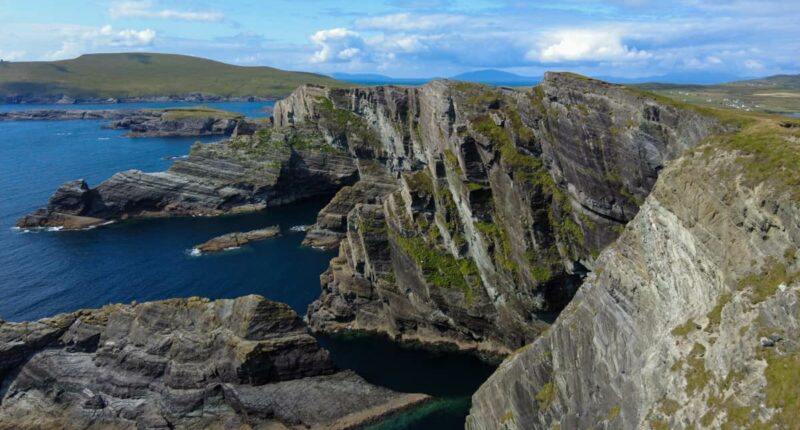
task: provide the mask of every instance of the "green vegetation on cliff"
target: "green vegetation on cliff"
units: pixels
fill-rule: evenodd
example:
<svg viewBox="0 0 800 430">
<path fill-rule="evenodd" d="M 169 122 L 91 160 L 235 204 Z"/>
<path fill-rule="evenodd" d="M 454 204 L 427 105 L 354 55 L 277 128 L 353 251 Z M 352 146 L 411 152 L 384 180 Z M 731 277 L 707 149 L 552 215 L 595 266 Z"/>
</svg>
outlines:
<svg viewBox="0 0 800 430">
<path fill-rule="evenodd" d="M 345 86 L 349 85 L 327 77 L 310 73 L 286 71 L 268 67 L 249 67 L 237 66 L 201 58 L 181 55 L 141 53 L 122 53 L 118 54 L 97 54 L 83 55 L 75 59 L 49 62 L 3 62 L 0 66 L 0 96 L 57 97 L 63 95 L 74 98 L 115 98 L 177 96 L 196 94 L 224 97 L 285 97 L 298 86 L 309 83 L 331 86 Z"/>
</svg>

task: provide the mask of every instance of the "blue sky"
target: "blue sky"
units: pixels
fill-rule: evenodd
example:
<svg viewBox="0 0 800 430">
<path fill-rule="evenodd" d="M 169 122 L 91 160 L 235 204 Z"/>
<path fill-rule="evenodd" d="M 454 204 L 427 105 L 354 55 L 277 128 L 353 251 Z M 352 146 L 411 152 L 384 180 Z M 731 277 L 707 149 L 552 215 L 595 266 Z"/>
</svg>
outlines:
<svg viewBox="0 0 800 430">
<path fill-rule="evenodd" d="M 470 70 L 496 68 L 534 77 L 546 70 L 570 70 L 595 76 L 633 77 L 690 74 L 753 76 L 800 72 L 800 0 L 769 1 L 739 0 L 726 1 L 704 0 L 571 0 L 556 2 L 509 0 L 376 0 L 372 1 L 294 0 L 187 1 L 167 0 L 118 1 L 79 0 L 0 0 L 0 58 L 13 61 L 68 59 L 84 53 L 142 51 L 190 54 L 242 65 L 267 65 L 287 69 L 321 72 L 378 73 L 399 77 L 449 76 Z"/>
</svg>

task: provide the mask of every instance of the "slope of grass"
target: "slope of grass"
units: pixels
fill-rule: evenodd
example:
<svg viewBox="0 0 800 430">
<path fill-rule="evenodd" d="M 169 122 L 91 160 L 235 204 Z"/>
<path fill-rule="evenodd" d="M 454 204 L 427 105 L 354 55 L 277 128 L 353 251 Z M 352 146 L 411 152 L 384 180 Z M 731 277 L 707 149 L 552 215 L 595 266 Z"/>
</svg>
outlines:
<svg viewBox="0 0 800 430">
<path fill-rule="evenodd" d="M 122 53 L 118 54 L 93 54 L 81 56 L 75 59 L 49 62 L 0 62 L 0 96 L 18 96 L 51 97 L 63 95 L 75 98 L 112 98 L 170 96 L 180 96 L 196 93 L 225 97 L 283 97 L 299 86 L 308 83 L 331 86 L 345 86 L 349 85 L 327 77 L 310 73 L 285 71 L 268 67 L 248 67 L 236 66 L 201 58 L 181 55 L 141 53 Z"/>
<path fill-rule="evenodd" d="M 206 118 L 206 117 L 235 119 L 245 117 L 241 114 L 213 108 L 206 106 L 192 106 L 190 107 L 182 107 L 158 109 L 157 110 L 165 113 L 164 117 L 171 120 L 195 117 Z"/>
</svg>

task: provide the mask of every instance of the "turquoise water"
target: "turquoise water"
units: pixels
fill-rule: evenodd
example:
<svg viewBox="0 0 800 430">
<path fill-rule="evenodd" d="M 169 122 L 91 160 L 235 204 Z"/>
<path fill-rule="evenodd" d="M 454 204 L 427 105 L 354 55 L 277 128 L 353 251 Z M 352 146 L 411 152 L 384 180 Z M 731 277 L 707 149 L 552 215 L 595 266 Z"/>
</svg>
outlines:
<svg viewBox="0 0 800 430">
<path fill-rule="evenodd" d="M 123 137 L 123 131 L 101 129 L 102 121 L 56 121 L 52 122 L 0 122 L 0 312 L 0 318 L 11 321 L 28 320 L 111 303 L 194 296 L 222 298 L 254 293 L 290 304 L 300 315 L 319 294 L 319 277 L 335 254 L 300 246 L 304 233 L 289 231 L 290 227 L 313 223 L 319 209 L 327 203 L 328 198 L 314 199 L 262 213 L 214 218 L 180 218 L 128 221 L 86 231 L 68 232 L 22 232 L 13 228 L 16 219 L 45 204 L 52 192 L 65 181 L 83 177 L 93 186 L 119 171 L 133 168 L 149 171 L 162 171 L 171 165 L 170 157 L 185 155 L 195 141 L 210 142 L 219 138 L 153 138 L 131 139 Z M 381 429 L 461 429 L 469 406 L 469 397 L 493 368 L 470 356 L 441 352 L 437 353 L 401 347 L 380 337 L 359 337 L 344 339 L 321 337 L 320 342 L 331 351 L 337 366 L 352 369 L 371 382 L 401 391 L 423 392 L 436 396 L 441 400 L 381 424 Z M 279 223 L 283 236 L 217 255 L 192 257 L 187 252 L 192 246 L 227 232 L 250 230 Z M 244 112 L 258 112 L 265 105 L 242 108 L 222 103 L 217 107 Z M 156 107 L 152 103 L 137 107 Z"/>
</svg>

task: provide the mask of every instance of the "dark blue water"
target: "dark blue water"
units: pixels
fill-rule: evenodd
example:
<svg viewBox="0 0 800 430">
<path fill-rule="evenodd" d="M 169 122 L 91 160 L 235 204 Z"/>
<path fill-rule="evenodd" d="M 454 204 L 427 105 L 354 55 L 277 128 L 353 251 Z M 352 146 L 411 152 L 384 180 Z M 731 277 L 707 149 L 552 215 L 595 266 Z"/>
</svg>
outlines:
<svg viewBox="0 0 800 430">
<path fill-rule="evenodd" d="M 92 308 L 111 303 L 194 296 L 223 298 L 255 293 L 290 305 L 301 314 L 319 294 L 319 276 L 335 254 L 300 246 L 304 234 L 289 231 L 292 226 L 313 223 L 319 209 L 327 203 L 326 197 L 254 214 L 213 218 L 180 218 L 127 221 L 82 232 L 23 232 L 12 229 L 17 218 L 45 204 L 52 192 L 65 181 L 83 177 L 93 186 L 119 171 L 133 168 L 149 171 L 166 170 L 172 162 L 167 157 L 185 155 L 195 141 L 210 142 L 216 138 L 125 138 L 122 131 L 101 129 L 102 121 L 60 121 L 52 122 L 0 122 L 0 300 L 0 318 L 13 321 L 34 319 L 83 308 Z M 470 356 L 405 348 L 380 337 L 337 338 L 320 337 L 320 342 L 331 351 L 337 366 L 354 370 L 371 382 L 400 391 L 429 393 L 439 399 L 434 403 L 400 415 L 379 425 L 381 429 L 461 429 L 469 406 L 469 397 L 493 369 Z M 284 232 L 281 237 L 220 254 L 192 258 L 187 252 L 192 246 L 227 232 L 248 230 L 278 224 Z M 218 104 L 221 109 L 235 110 L 230 105 Z M 151 103 L 139 107 L 156 107 Z"/>
<path fill-rule="evenodd" d="M 143 103 L 94 104 L 70 104 L 66 105 L 58 104 L 0 104 L 0 112 L 27 110 L 49 109 L 68 110 L 95 110 L 118 109 L 146 109 L 191 106 L 204 105 L 216 108 L 240 113 L 250 117 L 259 117 L 269 115 L 264 109 L 274 106 L 274 102 L 210 102 L 206 103 L 186 102 L 147 102 Z"/>
</svg>

